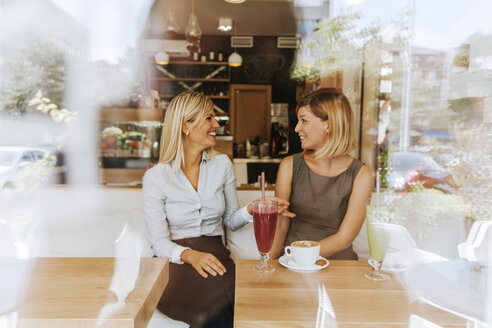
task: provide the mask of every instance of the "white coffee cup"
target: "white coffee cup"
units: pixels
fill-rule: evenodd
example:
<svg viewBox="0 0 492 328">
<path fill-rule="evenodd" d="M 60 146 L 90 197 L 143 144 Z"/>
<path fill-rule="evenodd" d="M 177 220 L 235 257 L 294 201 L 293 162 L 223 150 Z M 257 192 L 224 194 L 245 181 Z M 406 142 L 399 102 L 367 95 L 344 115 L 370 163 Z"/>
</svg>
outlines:
<svg viewBox="0 0 492 328">
<path fill-rule="evenodd" d="M 314 265 L 318 258 L 319 258 L 320 246 L 319 242 L 304 240 L 296 241 L 292 242 L 290 246 L 285 246 L 285 253 L 289 256 L 291 256 L 294 262 L 299 265 L 304 266 L 309 266 Z"/>
</svg>

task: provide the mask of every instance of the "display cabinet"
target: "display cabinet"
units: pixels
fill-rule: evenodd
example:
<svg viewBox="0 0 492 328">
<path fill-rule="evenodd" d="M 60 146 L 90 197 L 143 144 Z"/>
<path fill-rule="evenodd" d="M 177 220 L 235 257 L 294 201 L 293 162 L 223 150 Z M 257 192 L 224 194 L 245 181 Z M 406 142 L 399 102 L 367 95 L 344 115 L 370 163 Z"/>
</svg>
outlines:
<svg viewBox="0 0 492 328">
<path fill-rule="evenodd" d="M 100 183 L 105 184 L 128 185 L 141 185 L 142 178 L 150 162 L 156 163 L 159 158 L 160 141 L 165 110 L 150 108 L 101 108 L 99 118 L 99 142 L 98 146 L 100 173 Z M 232 159 L 232 136 L 217 136 L 216 150 L 227 155 Z"/>
<path fill-rule="evenodd" d="M 157 162 L 159 155 L 159 144 L 162 128 L 162 123 L 164 115 L 164 111 L 159 109 L 149 108 L 101 108 L 99 117 L 100 125 L 98 150 L 99 152 L 100 182 L 104 184 L 140 184 L 146 168 L 150 162 Z"/>
</svg>

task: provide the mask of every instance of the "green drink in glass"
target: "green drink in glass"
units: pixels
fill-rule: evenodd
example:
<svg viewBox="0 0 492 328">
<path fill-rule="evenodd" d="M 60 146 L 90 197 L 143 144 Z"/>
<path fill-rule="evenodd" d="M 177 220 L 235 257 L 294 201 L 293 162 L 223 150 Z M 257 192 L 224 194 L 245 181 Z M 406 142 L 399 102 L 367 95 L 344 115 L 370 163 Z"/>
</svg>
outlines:
<svg viewBox="0 0 492 328">
<path fill-rule="evenodd" d="M 380 271 L 388 246 L 389 241 L 389 237 L 383 223 L 381 223 L 388 220 L 389 210 L 387 207 L 376 207 L 369 204 L 366 209 L 366 224 L 368 240 L 371 256 L 368 262 L 375 269 L 365 274 L 366 277 L 370 279 L 379 281 L 383 280 L 387 280 L 391 277 L 389 275 Z"/>
</svg>

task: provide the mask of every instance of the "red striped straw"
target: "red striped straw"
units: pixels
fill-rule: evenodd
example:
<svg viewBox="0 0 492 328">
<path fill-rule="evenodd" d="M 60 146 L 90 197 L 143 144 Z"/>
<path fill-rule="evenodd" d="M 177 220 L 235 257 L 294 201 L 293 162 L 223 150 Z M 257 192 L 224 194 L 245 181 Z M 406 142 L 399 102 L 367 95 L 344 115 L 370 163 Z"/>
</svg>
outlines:
<svg viewBox="0 0 492 328">
<path fill-rule="evenodd" d="M 261 175 L 261 185 L 262 197 L 262 201 L 265 202 L 265 172 L 262 172 Z"/>
</svg>

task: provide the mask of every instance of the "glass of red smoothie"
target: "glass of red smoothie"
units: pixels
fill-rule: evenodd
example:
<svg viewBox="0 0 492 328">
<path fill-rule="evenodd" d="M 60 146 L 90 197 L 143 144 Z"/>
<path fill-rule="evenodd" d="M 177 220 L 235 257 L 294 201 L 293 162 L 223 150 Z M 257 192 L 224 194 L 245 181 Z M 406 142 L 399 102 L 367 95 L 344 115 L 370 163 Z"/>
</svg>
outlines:
<svg viewBox="0 0 492 328">
<path fill-rule="evenodd" d="M 254 267 L 254 270 L 262 273 L 275 271 L 274 267 L 268 264 L 269 253 L 272 247 L 275 234 L 278 214 L 277 202 L 268 200 L 257 200 L 253 202 L 253 220 L 256 243 L 261 256 L 261 263 Z"/>
</svg>

